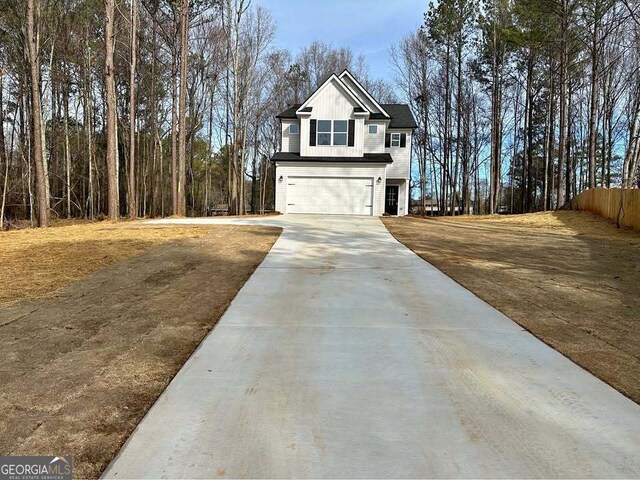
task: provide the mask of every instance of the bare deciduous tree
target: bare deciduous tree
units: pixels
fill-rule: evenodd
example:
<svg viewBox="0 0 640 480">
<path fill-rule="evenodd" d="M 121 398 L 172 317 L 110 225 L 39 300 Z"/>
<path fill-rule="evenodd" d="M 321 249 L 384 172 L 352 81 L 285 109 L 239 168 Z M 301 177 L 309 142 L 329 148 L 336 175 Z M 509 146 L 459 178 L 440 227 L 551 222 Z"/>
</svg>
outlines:
<svg viewBox="0 0 640 480">
<path fill-rule="evenodd" d="M 38 29 L 37 25 L 39 21 L 39 0 L 27 0 L 27 17 L 26 22 L 28 50 L 30 73 L 31 97 L 31 113 L 33 158 L 36 174 L 36 183 L 38 206 L 38 223 L 40 227 L 47 227 L 49 222 L 49 195 L 42 139 L 44 135 L 42 129 L 42 110 L 40 84 L 40 65 L 39 58 L 40 42 Z"/>
<path fill-rule="evenodd" d="M 115 34 L 114 26 L 115 16 L 115 0 L 104 0 L 105 12 L 105 36 L 104 40 L 105 50 L 105 62 L 104 73 L 106 112 L 106 162 L 108 191 L 107 189 L 108 215 L 109 219 L 116 221 L 119 217 L 119 184 L 118 177 L 119 171 L 116 108 L 115 73 L 114 68 L 114 56 Z"/>
</svg>

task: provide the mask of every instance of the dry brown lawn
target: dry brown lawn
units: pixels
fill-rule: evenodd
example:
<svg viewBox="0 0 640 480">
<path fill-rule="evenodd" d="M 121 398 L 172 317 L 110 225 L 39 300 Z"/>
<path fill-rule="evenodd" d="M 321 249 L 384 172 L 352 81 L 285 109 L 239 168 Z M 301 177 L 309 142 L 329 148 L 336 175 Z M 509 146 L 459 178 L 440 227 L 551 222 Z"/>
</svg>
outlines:
<svg viewBox="0 0 640 480">
<path fill-rule="evenodd" d="M 98 269 L 138 254 L 154 245 L 170 241 L 202 237 L 211 230 L 206 227 L 187 227 L 143 226 L 138 224 L 100 222 L 65 225 L 47 229 L 28 229 L 0 232 L 0 306 L 21 300 L 34 298 L 53 293 L 73 281 L 77 280 Z"/>
<path fill-rule="evenodd" d="M 0 233 L 0 290 L 4 305 L 0 306 L 0 342 L 2 349 L 0 368 L 0 453 L 5 454 L 73 455 L 75 478 L 97 478 L 171 379 L 224 312 L 228 305 L 279 236 L 279 228 L 220 225 L 213 227 L 160 227 L 102 223 L 38 230 Z"/>
<path fill-rule="evenodd" d="M 541 339 L 633 400 L 640 404 L 640 232 L 618 229 L 608 221 L 587 212 L 562 211 L 515 216 L 488 216 L 426 219 L 418 218 L 384 218 L 385 225 L 396 238 L 429 262 Z"/>
</svg>

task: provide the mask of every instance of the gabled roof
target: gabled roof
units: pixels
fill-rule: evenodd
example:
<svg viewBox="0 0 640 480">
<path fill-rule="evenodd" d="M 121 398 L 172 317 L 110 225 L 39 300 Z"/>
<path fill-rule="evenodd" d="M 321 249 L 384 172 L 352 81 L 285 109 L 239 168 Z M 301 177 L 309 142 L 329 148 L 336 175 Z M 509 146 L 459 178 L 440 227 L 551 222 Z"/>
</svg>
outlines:
<svg viewBox="0 0 640 480">
<path fill-rule="evenodd" d="M 308 104 L 325 88 L 334 81 L 343 88 L 346 94 L 359 106 L 367 110 L 369 110 L 366 107 L 354 93 L 336 74 L 332 74 L 329 78 L 316 89 L 302 105 L 298 110 L 297 113 L 301 113 L 307 111 L 304 109 L 308 108 Z"/>
<path fill-rule="evenodd" d="M 383 120 L 390 121 L 388 128 L 393 129 L 410 129 L 417 128 L 416 122 L 408 105 L 395 103 L 391 104 L 378 104 L 346 69 L 340 76 L 348 76 L 362 91 L 379 108 L 380 112 L 371 112 L 357 97 L 353 90 L 333 73 L 303 104 L 295 104 L 290 106 L 285 110 L 276 116 L 276 118 L 283 119 L 297 119 L 297 113 L 307 113 L 311 112 L 311 107 L 306 105 L 313 98 L 332 80 L 337 80 L 344 88 L 345 93 L 355 100 L 357 104 L 354 108 L 354 113 L 361 114 L 369 114 L 370 120 Z"/>
<path fill-rule="evenodd" d="M 349 71 L 346 69 L 340 74 L 339 78 L 342 80 L 345 76 L 349 78 L 354 84 L 360 92 L 362 94 L 373 103 L 376 108 L 387 118 L 391 117 L 385 110 L 367 91 Z"/>
</svg>

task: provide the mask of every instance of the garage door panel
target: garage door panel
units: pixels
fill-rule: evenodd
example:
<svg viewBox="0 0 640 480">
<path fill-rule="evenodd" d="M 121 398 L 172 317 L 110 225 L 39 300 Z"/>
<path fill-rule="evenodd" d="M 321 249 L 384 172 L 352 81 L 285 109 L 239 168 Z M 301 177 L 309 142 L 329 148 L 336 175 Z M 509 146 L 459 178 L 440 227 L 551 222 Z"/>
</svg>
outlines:
<svg viewBox="0 0 640 480">
<path fill-rule="evenodd" d="M 372 215 L 373 187 L 373 178 L 332 177 L 289 177 L 287 183 L 287 213 L 345 214 Z"/>
</svg>

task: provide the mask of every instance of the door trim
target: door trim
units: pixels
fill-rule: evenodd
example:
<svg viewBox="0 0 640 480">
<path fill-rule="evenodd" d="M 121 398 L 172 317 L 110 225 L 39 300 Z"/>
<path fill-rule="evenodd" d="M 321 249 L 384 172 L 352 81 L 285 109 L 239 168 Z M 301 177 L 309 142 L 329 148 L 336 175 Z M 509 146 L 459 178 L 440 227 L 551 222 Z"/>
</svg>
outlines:
<svg viewBox="0 0 640 480">
<path fill-rule="evenodd" d="M 389 215 L 396 216 L 398 215 L 399 203 L 399 185 L 386 185 L 385 188 L 384 213 Z M 392 195 L 389 194 L 392 193 Z"/>
</svg>

